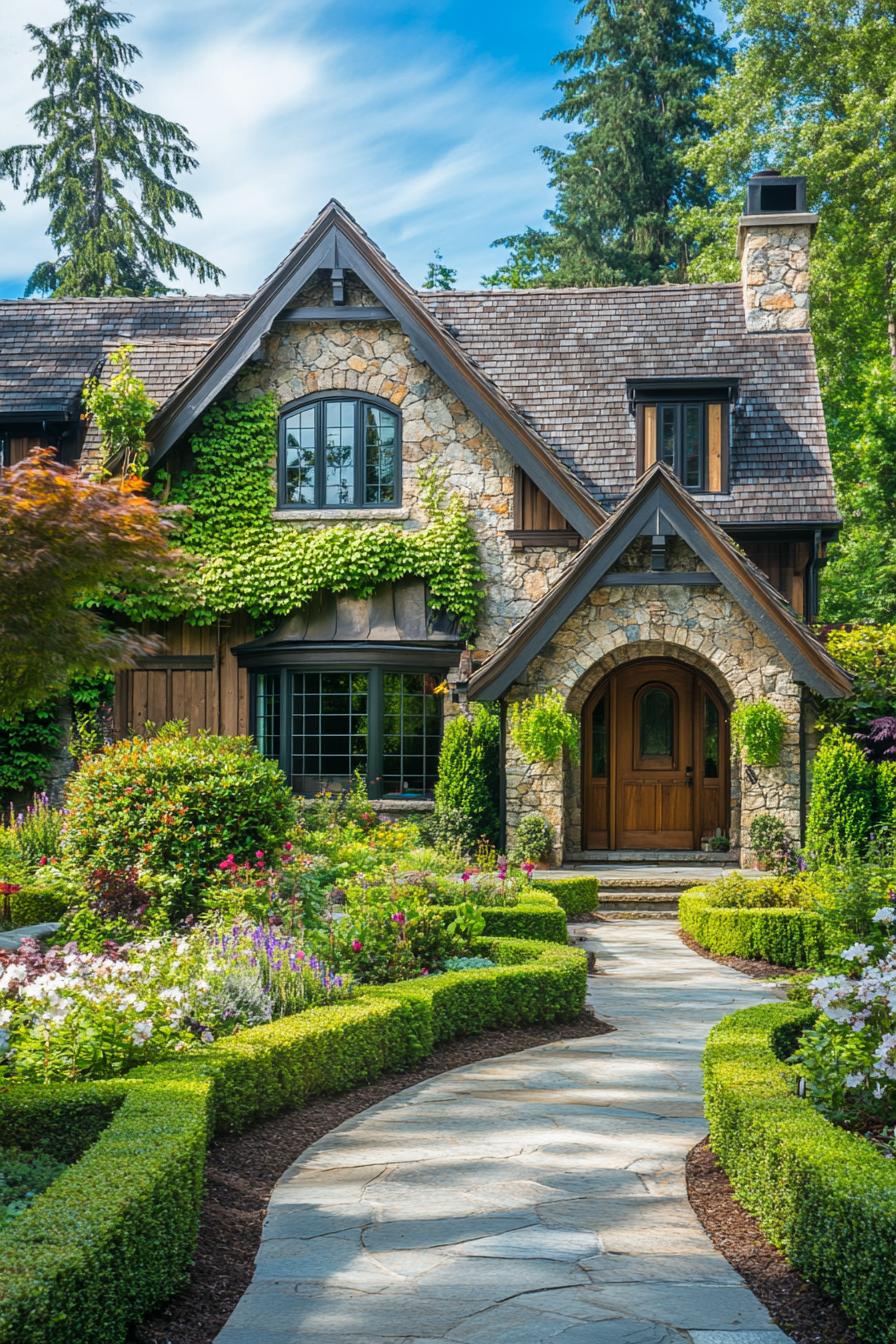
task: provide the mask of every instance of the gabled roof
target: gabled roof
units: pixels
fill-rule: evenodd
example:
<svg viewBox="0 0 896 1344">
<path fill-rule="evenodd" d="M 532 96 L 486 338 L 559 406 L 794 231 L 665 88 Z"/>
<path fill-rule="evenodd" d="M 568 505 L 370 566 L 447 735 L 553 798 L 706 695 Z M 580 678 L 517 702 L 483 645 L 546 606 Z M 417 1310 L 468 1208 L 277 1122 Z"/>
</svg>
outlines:
<svg viewBox="0 0 896 1344">
<path fill-rule="evenodd" d="M 609 571 L 614 563 L 639 535 L 678 534 L 786 658 L 797 679 L 827 698 L 838 698 L 852 694 L 852 679 L 803 625 L 762 573 L 733 546 L 724 532 L 712 522 L 667 467 L 657 462 L 642 477 L 634 490 L 566 568 L 559 580 L 472 676 L 468 691 L 473 699 L 494 700 L 502 696 Z"/>
<path fill-rule="evenodd" d="M 531 421 L 555 453 L 610 511 L 633 490 L 637 477 L 635 423 L 627 405 L 626 382 L 709 378 L 738 380 L 737 401 L 731 421 L 730 492 L 700 496 L 701 507 L 721 524 L 757 525 L 763 522 L 799 522 L 837 525 L 839 519 L 811 334 L 803 332 L 751 333 L 746 330 L 742 296 L 738 284 L 671 285 L 437 293 L 424 300 L 433 313 L 456 330 L 459 345 Z"/>
<path fill-rule="evenodd" d="M 486 377 L 342 206 L 337 201 L 330 202 L 273 274 L 266 279 L 241 312 L 156 415 L 147 432 L 154 448 L 151 465 L 157 464 L 256 351 L 275 320 L 321 268 L 339 268 L 352 271 L 397 320 L 419 358 L 432 368 L 506 449 L 567 520 L 584 537 L 590 537 L 605 516 L 604 510 L 548 447 L 539 434 L 490 379 Z"/>
<path fill-rule="evenodd" d="M 126 341 L 135 344 L 134 367 L 157 402 L 165 401 L 246 304 L 244 296 L 166 296 L 155 298 L 29 299 L 0 301 L 0 416 L 29 415 L 39 419 L 42 414 L 80 414 L 80 397 L 85 378 L 97 369 L 108 355 Z"/>
</svg>

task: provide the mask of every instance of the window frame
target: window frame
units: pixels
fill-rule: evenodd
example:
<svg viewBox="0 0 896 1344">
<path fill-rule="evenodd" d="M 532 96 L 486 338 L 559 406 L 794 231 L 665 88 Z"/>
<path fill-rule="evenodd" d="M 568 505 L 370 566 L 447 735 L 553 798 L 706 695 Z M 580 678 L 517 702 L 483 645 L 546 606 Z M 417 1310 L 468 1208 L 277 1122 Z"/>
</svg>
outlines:
<svg viewBox="0 0 896 1344">
<path fill-rule="evenodd" d="M 337 390 L 310 394 L 282 406 L 279 411 L 277 469 L 277 510 L 299 513 L 305 512 L 386 510 L 400 507 L 402 499 L 402 459 L 403 427 L 401 410 L 391 402 L 379 397 L 350 390 Z M 355 460 L 353 473 L 355 498 L 352 502 L 329 504 L 326 500 L 326 478 L 325 405 L 334 402 L 354 403 Z M 369 503 L 364 500 L 366 484 L 366 455 L 365 410 L 368 406 L 384 411 L 394 417 L 396 424 L 396 437 L 394 451 L 394 498 L 390 501 Z M 296 503 L 288 499 L 286 464 L 287 442 L 287 422 L 293 414 L 310 408 L 314 408 L 315 464 L 314 502 Z"/>
<path fill-rule="evenodd" d="M 682 387 L 666 394 L 659 390 L 646 391 L 635 398 L 635 411 L 638 478 L 654 463 L 646 463 L 646 409 L 652 406 L 655 416 L 655 448 L 654 462 L 662 460 L 660 453 L 661 428 L 664 409 L 674 409 L 675 415 L 674 462 L 668 465 L 684 488 L 694 495 L 721 495 L 729 493 L 730 402 L 721 395 L 696 389 L 692 393 Z M 699 484 L 688 485 L 685 480 L 685 431 L 686 412 L 689 407 L 700 408 Z M 710 411 L 718 406 L 719 462 L 719 488 L 714 490 L 709 483 Z"/>
<path fill-rule="evenodd" d="M 253 667 L 250 671 L 250 733 L 261 751 L 257 737 L 258 721 L 257 711 L 261 677 L 279 677 L 279 721 L 280 736 L 277 760 L 292 788 L 297 792 L 293 769 L 293 674 L 308 672 L 318 673 L 363 674 L 367 676 L 367 761 L 366 777 L 368 796 L 372 799 L 402 799 L 408 795 L 384 790 L 385 679 L 388 674 L 430 675 L 440 684 L 445 676 L 445 661 L 436 656 L 431 660 L 416 659 L 359 661 L 355 659 L 273 663 L 266 666 Z M 445 724 L 444 709 L 440 703 L 439 740 L 435 749 L 436 771 L 438 755 Z M 424 790 L 418 801 L 430 801 L 432 793 Z"/>
</svg>

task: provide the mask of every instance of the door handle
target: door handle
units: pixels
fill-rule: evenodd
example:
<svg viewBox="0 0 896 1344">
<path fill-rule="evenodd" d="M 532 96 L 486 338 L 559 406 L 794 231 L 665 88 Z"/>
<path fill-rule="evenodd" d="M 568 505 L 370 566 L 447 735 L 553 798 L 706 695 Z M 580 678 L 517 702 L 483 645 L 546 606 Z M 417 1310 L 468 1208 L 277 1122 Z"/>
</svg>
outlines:
<svg viewBox="0 0 896 1344">
<path fill-rule="evenodd" d="M 685 770 L 685 780 L 686 784 L 689 788 L 693 788 L 694 784 L 694 766 L 688 766 Z"/>
</svg>

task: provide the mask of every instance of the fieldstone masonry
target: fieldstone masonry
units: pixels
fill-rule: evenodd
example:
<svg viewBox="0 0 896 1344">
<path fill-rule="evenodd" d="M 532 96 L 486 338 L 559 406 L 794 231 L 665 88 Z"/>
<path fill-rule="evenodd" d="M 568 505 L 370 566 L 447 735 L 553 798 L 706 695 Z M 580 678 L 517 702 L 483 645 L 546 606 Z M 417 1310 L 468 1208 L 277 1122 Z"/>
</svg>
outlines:
<svg viewBox="0 0 896 1344">
<path fill-rule="evenodd" d="M 741 219 L 739 242 L 743 299 L 747 330 L 753 332 L 800 331 L 809 329 L 809 245 L 814 224 L 810 222 L 772 223 L 755 216 L 746 216 Z M 813 220 L 813 216 L 802 216 L 806 220 Z"/>
<path fill-rule="evenodd" d="M 236 379 L 234 394 L 248 398 L 270 390 L 283 405 L 313 393 L 334 390 L 367 393 L 389 401 L 402 413 L 402 505 L 394 510 L 360 510 L 278 514 L 296 527 L 313 527 L 342 518 L 373 526 L 387 520 L 412 528 L 424 526 L 426 519 L 420 491 L 420 472 L 434 462 L 443 473 L 449 490 L 460 492 L 469 506 L 487 579 L 479 638 L 483 651 L 491 651 L 531 609 L 557 579 L 573 553 L 568 546 L 515 549 L 506 533 L 513 528 L 513 462 L 508 454 L 429 368 L 414 357 L 407 337 L 394 321 L 342 322 L 335 320 L 298 323 L 278 321 L 265 341 L 261 362 L 247 365 Z M 372 306 L 377 301 L 355 281 L 347 300 L 353 306 Z M 325 301 L 325 293 L 309 290 L 300 299 L 308 306 Z"/>
<path fill-rule="evenodd" d="M 756 768 L 757 783 L 753 784 L 737 761 L 732 762 L 732 842 L 741 844 L 748 860 L 747 842 L 751 820 L 761 812 L 775 812 L 796 837 L 800 826 L 800 755 L 799 734 L 801 689 L 773 644 L 722 587 L 655 586 L 648 589 L 635 586 L 596 588 L 566 622 L 512 690 L 510 699 L 522 699 L 555 686 L 562 692 L 570 712 L 578 716 L 592 690 L 609 671 L 624 662 L 647 657 L 674 658 L 700 669 L 716 686 L 728 706 L 766 698 L 783 710 L 788 722 L 780 765 L 773 768 Z M 549 765 L 528 766 L 509 739 L 507 766 L 507 819 L 510 838 L 521 817 L 534 810 L 546 816 L 562 840 L 553 861 L 581 853 L 581 771 L 567 760 Z"/>
</svg>

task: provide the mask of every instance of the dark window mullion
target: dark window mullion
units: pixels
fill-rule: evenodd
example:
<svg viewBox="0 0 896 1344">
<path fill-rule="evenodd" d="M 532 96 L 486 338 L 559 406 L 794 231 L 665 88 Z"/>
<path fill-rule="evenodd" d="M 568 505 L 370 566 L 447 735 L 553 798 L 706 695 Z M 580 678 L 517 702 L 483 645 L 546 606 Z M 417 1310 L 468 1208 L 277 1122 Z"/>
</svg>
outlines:
<svg viewBox="0 0 896 1344">
<path fill-rule="evenodd" d="M 292 755 L 292 738 L 294 706 L 291 682 L 291 674 L 284 668 L 279 671 L 281 712 L 280 723 L 279 759 L 280 766 L 291 786 L 293 782 Z"/>
<path fill-rule="evenodd" d="M 367 772 L 369 796 L 374 799 L 382 796 L 384 767 L 384 673 L 382 667 L 371 667 L 368 673 L 368 707 Z"/>
<path fill-rule="evenodd" d="M 326 402 L 320 400 L 314 404 L 315 424 L 315 473 L 314 506 L 318 508 L 324 507 L 326 486 L 325 475 L 325 426 L 324 411 Z"/>
<path fill-rule="evenodd" d="M 355 444 L 354 473 L 354 507 L 362 507 L 365 502 L 364 490 L 365 486 L 364 481 L 365 453 L 363 401 L 357 399 L 354 404 Z"/>
</svg>

